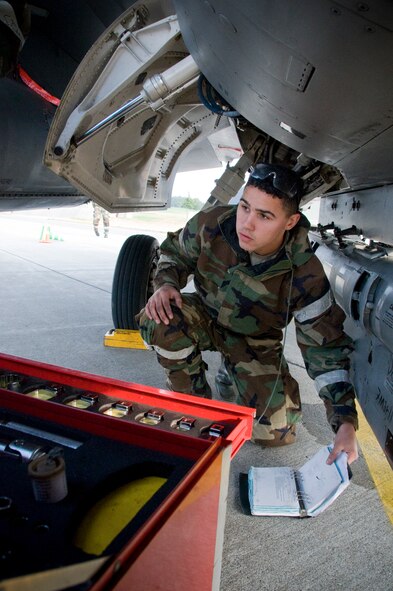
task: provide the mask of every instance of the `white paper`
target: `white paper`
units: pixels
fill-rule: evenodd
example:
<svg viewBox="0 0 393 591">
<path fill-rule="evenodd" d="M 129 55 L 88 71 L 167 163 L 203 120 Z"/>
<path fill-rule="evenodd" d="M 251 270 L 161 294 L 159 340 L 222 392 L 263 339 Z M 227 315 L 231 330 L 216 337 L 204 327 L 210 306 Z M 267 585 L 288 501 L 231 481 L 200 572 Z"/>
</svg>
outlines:
<svg viewBox="0 0 393 591">
<path fill-rule="evenodd" d="M 299 485 L 302 490 L 304 504 L 308 515 L 315 516 L 321 512 L 334 501 L 341 492 L 348 486 L 349 482 L 347 463 L 347 455 L 343 452 L 332 465 L 327 465 L 326 462 L 332 448 L 328 446 L 318 451 L 298 472 L 300 476 Z"/>
<path fill-rule="evenodd" d="M 349 484 L 349 479 L 347 465 L 347 455 L 343 452 L 332 465 L 327 465 L 326 461 L 332 448 L 328 446 L 318 451 L 300 470 L 295 471 L 289 467 L 251 467 L 248 476 L 248 488 L 250 507 L 252 515 L 316 516 L 329 506 Z"/>
<path fill-rule="evenodd" d="M 261 511 L 265 514 L 284 514 L 288 512 L 295 513 L 299 513 L 299 506 L 296 485 L 292 469 L 288 467 L 270 468 L 272 467 L 252 467 L 249 472 L 249 493 L 251 512 L 257 515 Z"/>
</svg>

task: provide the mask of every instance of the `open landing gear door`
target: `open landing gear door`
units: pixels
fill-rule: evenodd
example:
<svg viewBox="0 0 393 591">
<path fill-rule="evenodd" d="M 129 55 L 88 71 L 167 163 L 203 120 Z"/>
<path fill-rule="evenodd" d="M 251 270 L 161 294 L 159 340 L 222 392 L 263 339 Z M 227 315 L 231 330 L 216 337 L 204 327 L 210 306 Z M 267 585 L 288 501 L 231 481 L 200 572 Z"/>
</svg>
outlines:
<svg viewBox="0 0 393 591">
<path fill-rule="evenodd" d="M 136 3 L 101 36 L 84 58 L 65 92 L 51 127 L 45 151 L 45 164 L 111 212 L 132 211 L 140 209 L 165 208 L 170 205 L 170 198 L 175 175 L 178 171 L 213 167 L 239 156 L 240 147 L 233 124 L 226 118 L 219 119 L 199 102 L 196 88 L 200 71 L 184 45 L 176 16 L 165 13 L 156 1 L 142 4 Z"/>
</svg>

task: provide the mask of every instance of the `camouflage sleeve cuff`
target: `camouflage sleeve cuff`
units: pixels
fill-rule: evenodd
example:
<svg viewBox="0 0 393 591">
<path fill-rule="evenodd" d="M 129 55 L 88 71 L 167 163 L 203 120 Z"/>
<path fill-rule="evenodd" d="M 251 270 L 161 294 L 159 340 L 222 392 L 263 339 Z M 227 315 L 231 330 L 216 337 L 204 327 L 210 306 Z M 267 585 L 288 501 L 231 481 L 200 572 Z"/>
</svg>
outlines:
<svg viewBox="0 0 393 591">
<path fill-rule="evenodd" d="M 358 421 L 355 400 L 355 393 L 351 382 L 338 382 L 336 383 L 327 384 L 318 392 L 325 405 L 327 418 L 335 434 L 342 423 L 351 423 L 358 430 Z"/>
<path fill-rule="evenodd" d="M 174 287 L 180 291 L 186 285 L 188 280 L 188 276 L 186 272 L 180 270 L 174 265 L 170 266 L 166 266 L 163 268 L 159 268 L 155 275 L 153 280 L 153 284 L 154 290 L 156 290 L 164 285 L 170 285 Z"/>
<path fill-rule="evenodd" d="M 167 276 L 161 276 L 159 275 L 155 277 L 153 281 L 153 287 L 155 292 L 157 290 L 164 285 L 170 285 L 174 287 L 180 291 L 180 287 L 178 282 L 174 279 Z"/>
<path fill-rule="evenodd" d="M 328 421 L 334 433 L 338 433 L 337 432 L 340 426 L 344 423 L 349 423 L 353 425 L 356 431 L 358 429 L 358 418 L 355 403 L 353 399 L 353 405 L 348 405 L 348 402 L 342 405 L 338 404 L 334 404 L 329 400 L 324 399 L 325 408 Z"/>
</svg>

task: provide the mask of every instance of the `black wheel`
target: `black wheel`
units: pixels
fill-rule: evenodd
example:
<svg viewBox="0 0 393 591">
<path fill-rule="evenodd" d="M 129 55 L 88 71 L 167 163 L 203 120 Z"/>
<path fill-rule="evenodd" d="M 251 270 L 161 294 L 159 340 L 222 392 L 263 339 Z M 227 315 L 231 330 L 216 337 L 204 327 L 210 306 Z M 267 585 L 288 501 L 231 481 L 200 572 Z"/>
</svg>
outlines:
<svg viewBox="0 0 393 591">
<path fill-rule="evenodd" d="M 142 309 L 153 292 L 152 280 L 159 256 L 159 243 L 155 238 L 147 235 L 133 235 L 126 240 L 119 253 L 114 273 L 112 289 L 112 315 L 115 328 L 124 329 L 139 329 L 133 317 Z"/>
</svg>

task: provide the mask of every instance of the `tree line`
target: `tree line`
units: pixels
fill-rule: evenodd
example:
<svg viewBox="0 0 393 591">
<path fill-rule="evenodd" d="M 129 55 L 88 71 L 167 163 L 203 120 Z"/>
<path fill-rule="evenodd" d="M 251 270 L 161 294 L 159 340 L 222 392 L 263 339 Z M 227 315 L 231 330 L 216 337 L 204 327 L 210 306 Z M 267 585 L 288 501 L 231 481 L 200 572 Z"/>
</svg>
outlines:
<svg viewBox="0 0 393 591">
<path fill-rule="evenodd" d="M 171 201 L 171 207 L 176 207 L 194 210 L 200 210 L 205 203 L 197 198 L 177 196 L 172 196 Z"/>
</svg>

